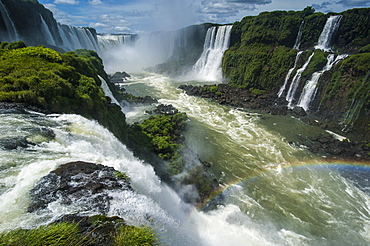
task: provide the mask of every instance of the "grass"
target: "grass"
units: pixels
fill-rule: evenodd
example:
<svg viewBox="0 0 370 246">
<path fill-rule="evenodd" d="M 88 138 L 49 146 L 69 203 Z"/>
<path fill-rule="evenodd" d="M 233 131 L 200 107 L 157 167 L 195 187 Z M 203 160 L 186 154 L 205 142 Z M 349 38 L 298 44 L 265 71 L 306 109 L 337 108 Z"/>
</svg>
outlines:
<svg viewBox="0 0 370 246">
<path fill-rule="evenodd" d="M 73 223 L 63 222 L 61 223 L 48 225 L 29 230 L 19 229 L 3 233 L 0 233 L 0 246 L 43 246 L 47 245 L 52 246 L 83 246 L 96 245 L 95 243 L 96 238 L 92 237 L 92 234 L 82 234 L 79 227 L 78 223 Z M 112 242 L 113 242 L 112 246 L 146 246 L 159 245 L 157 237 L 151 228 L 147 227 L 138 227 L 122 225 L 117 228 L 115 233 L 111 233 L 113 238 Z"/>
</svg>

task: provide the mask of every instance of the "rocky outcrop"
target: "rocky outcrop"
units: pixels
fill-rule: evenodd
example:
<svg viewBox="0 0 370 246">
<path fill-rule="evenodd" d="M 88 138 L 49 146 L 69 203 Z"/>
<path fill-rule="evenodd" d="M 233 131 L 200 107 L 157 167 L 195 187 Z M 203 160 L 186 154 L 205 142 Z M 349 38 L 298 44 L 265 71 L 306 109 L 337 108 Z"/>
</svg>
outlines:
<svg viewBox="0 0 370 246">
<path fill-rule="evenodd" d="M 37 210 L 46 208 L 50 204 L 57 201 L 64 205 L 81 204 L 88 211 L 92 212 L 94 211 L 100 214 L 105 214 L 109 211 L 110 201 L 112 198 L 108 193 L 114 191 L 132 190 L 131 186 L 127 177 L 113 168 L 97 164 L 82 162 L 72 162 L 61 166 L 40 180 L 30 192 L 31 198 L 31 202 L 28 208 L 29 213 Z"/>
</svg>

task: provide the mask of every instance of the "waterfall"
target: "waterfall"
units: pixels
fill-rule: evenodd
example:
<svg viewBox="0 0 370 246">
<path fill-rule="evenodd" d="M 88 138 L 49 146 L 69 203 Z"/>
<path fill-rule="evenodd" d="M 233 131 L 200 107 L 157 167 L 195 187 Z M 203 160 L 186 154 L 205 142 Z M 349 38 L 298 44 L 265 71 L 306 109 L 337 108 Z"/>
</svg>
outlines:
<svg viewBox="0 0 370 246">
<path fill-rule="evenodd" d="M 125 45 L 129 45 L 131 46 L 135 43 L 137 35 L 127 34 L 102 34 L 97 36 L 100 49 L 105 50 L 116 48 L 119 46 Z"/>
<path fill-rule="evenodd" d="M 47 24 L 44 19 L 42 15 L 40 13 L 41 25 L 41 30 L 43 35 L 46 42 L 51 45 L 56 46 L 56 44 L 51 32 L 48 25 Z"/>
<path fill-rule="evenodd" d="M 216 81 L 221 80 L 222 77 L 221 64 L 224 51 L 229 47 L 230 32 L 233 26 L 230 25 L 216 27 L 216 26 L 208 28 L 206 36 L 203 51 L 200 57 L 193 67 L 193 73 L 195 77 L 199 80 L 208 81 Z"/>
<path fill-rule="evenodd" d="M 306 110 L 306 111 L 309 110 L 310 103 L 312 102 L 316 94 L 317 90 L 317 84 L 320 78 L 324 72 L 328 71 L 338 62 L 342 60 L 348 56 L 348 55 L 344 54 L 342 55 L 338 55 L 334 60 L 335 55 L 330 53 L 327 57 L 327 62 L 323 69 L 321 71 L 313 73 L 311 79 L 307 81 L 304 87 L 300 97 L 298 101 L 297 106 L 299 106 Z"/>
<path fill-rule="evenodd" d="M 301 41 L 302 33 L 304 22 L 305 21 L 302 21 L 300 26 L 299 29 L 295 43 L 293 47 L 293 49 L 299 50 L 300 43 Z"/>
<path fill-rule="evenodd" d="M 315 49 L 320 49 L 325 51 L 329 51 L 331 50 L 330 43 L 331 45 L 331 40 L 333 36 L 333 35 L 338 28 L 339 27 L 342 16 L 341 15 L 337 15 L 335 16 L 330 16 L 327 20 L 322 32 L 319 38 L 318 43 L 315 47 Z"/>
<path fill-rule="evenodd" d="M 99 53 L 100 52 L 100 48 L 97 39 L 91 31 L 87 28 L 82 28 L 65 25 L 58 23 L 58 30 L 63 42 L 63 47 L 65 50 L 69 50 L 72 51 L 78 49 L 87 49 L 94 50 Z"/>
<path fill-rule="evenodd" d="M 288 100 L 288 105 L 289 107 L 293 107 L 293 102 L 296 91 L 299 85 L 299 84 L 301 77 L 302 74 L 307 67 L 311 60 L 314 54 L 314 52 L 313 52 L 308 59 L 300 69 L 298 69 L 294 77 L 293 78 L 289 88 L 286 97 L 287 102 Z"/>
<path fill-rule="evenodd" d="M 299 60 L 300 56 L 303 52 L 304 51 L 299 51 L 296 56 L 295 60 L 294 65 L 288 72 L 285 78 L 284 84 L 283 85 L 280 89 L 277 95 L 279 96 L 277 97 L 282 97 L 284 92 L 286 88 L 286 86 L 289 80 L 292 73 L 296 67 Z"/>
<path fill-rule="evenodd" d="M 0 41 L 15 41 L 19 40 L 19 37 L 15 26 L 13 21 L 10 16 L 5 6 L 2 2 L 1 0 L 0 1 L 0 12 L 5 24 L 6 28 L 6 35 L 1 34 L 1 39 Z"/>
<path fill-rule="evenodd" d="M 99 77 L 101 81 L 102 82 L 101 87 L 105 95 L 111 98 L 112 103 L 117 104 L 119 107 L 120 105 L 120 104 L 116 98 L 115 98 L 108 85 L 106 81 L 100 76 Z"/>
</svg>

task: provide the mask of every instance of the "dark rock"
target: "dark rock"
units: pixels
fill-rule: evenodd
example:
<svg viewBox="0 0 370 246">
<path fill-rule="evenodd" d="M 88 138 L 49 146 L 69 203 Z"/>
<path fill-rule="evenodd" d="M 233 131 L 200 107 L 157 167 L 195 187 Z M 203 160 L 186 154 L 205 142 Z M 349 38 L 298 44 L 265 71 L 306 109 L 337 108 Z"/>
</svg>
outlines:
<svg viewBox="0 0 370 246">
<path fill-rule="evenodd" d="M 1 139 L 0 142 L 0 146 L 4 148 L 9 150 L 16 149 L 19 147 L 24 148 L 30 145 L 34 145 L 31 142 L 27 141 L 26 137 L 13 137 L 15 138 Z"/>
<path fill-rule="evenodd" d="M 167 105 L 162 104 L 158 105 L 154 111 L 155 113 L 160 114 L 169 115 L 173 115 L 179 112 L 173 105 Z"/>
<path fill-rule="evenodd" d="M 307 115 L 306 111 L 301 107 L 298 106 L 294 107 L 292 111 L 298 116 L 305 116 Z"/>
<path fill-rule="evenodd" d="M 126 78 L 130 78 L 131 76 L 125 72 L 117 72 L 112 75 L 109 75 L 109 78 L 112 83 L 122 83 L 128 79 Z"/>
<path fill-rule="evenodd" d="M 46 208 L 51 202 L 59 201 L 60 203 L 68 205 L 74 203 L 82 203 L 86 210 L 95 211 L 104 214 L 109 210 L 109 202 L 112 198 L 108 194 L 108 192 L 116 190 L 132 190 L 129 182 L 126 178 L 121 178 L 113 168 L 97 164 L 82 162 L 72 162 L 61 166 L 40 180 L 30 192 L 32 200 L 28 209 L 29 212 L 33 212 L 39 209 Z"/>
</svg>

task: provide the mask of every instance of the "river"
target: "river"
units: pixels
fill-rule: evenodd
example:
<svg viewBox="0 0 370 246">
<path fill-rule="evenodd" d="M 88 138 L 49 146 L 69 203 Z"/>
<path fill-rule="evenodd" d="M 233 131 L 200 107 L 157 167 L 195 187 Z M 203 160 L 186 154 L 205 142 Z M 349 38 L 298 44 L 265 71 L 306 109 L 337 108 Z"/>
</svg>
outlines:
<svg viewBox="0 0 370 246">
<path fill-rule="evenodd" d="M 189 119 L 185 134 L 186 142 L 194 156 L 187 159 L 198 158 L 213 163 L 209 170 L 220 183 L 220 196 L 212 197 L 198 208 L 183 202 L 178 194 L 159 179 L 150 165 L 139 160 L 108 131 L 96 123 L 77 115 L 45 115 L 32 112 L 25 114 L 10 110 L 0 111 L 1 132 L 0 167 L 0 231 L 21 227 L 29 228 L 48 223 L 64 214 L 75 213 L 90 215 L 95 213 L 82 204 L 63 205 L 56 201 L 46 209 L 33 213 L 28 213 L 29 191 L 37 181 L 60 165 L 72 161 L 86 161 L 111 166 L 130 175 L 135 192 L 127 191 L 111 194 L 114 198 L 108 215 L 117 215 L 125 219 L 129 224 L 153 226 L 158 235 L 162 245 L 343 245 L 370 245 L 370 216 L 369 185 L 364 181 L 370 170 L 365 164 L 334 161 L 309 153 L 305 148 L 294 144 L 299 135 L 317 134 L 321 130 L 304 124 L 297 119 L 286 116 L 275 116 L 223 106 L 206 99 L 186 95 L 178 86 L 183 83 L 202 84 L 207 82 L 187 81 L 177 81 L 158 74 L 143 73 L 134 75 L 124 85 L 128 92 L 138 95 L 149 95 L 159 99 L 160 103 L 171 104 L 188 115 Z M 144 112 L 154 106 L 131 106 L 123 109 L 126 113 L 128 122 L 132 123 L 149 116 Z M 212 210 L 203 210 L 215 200 L 221 201 L 221 205 Z"/>
</svg>

